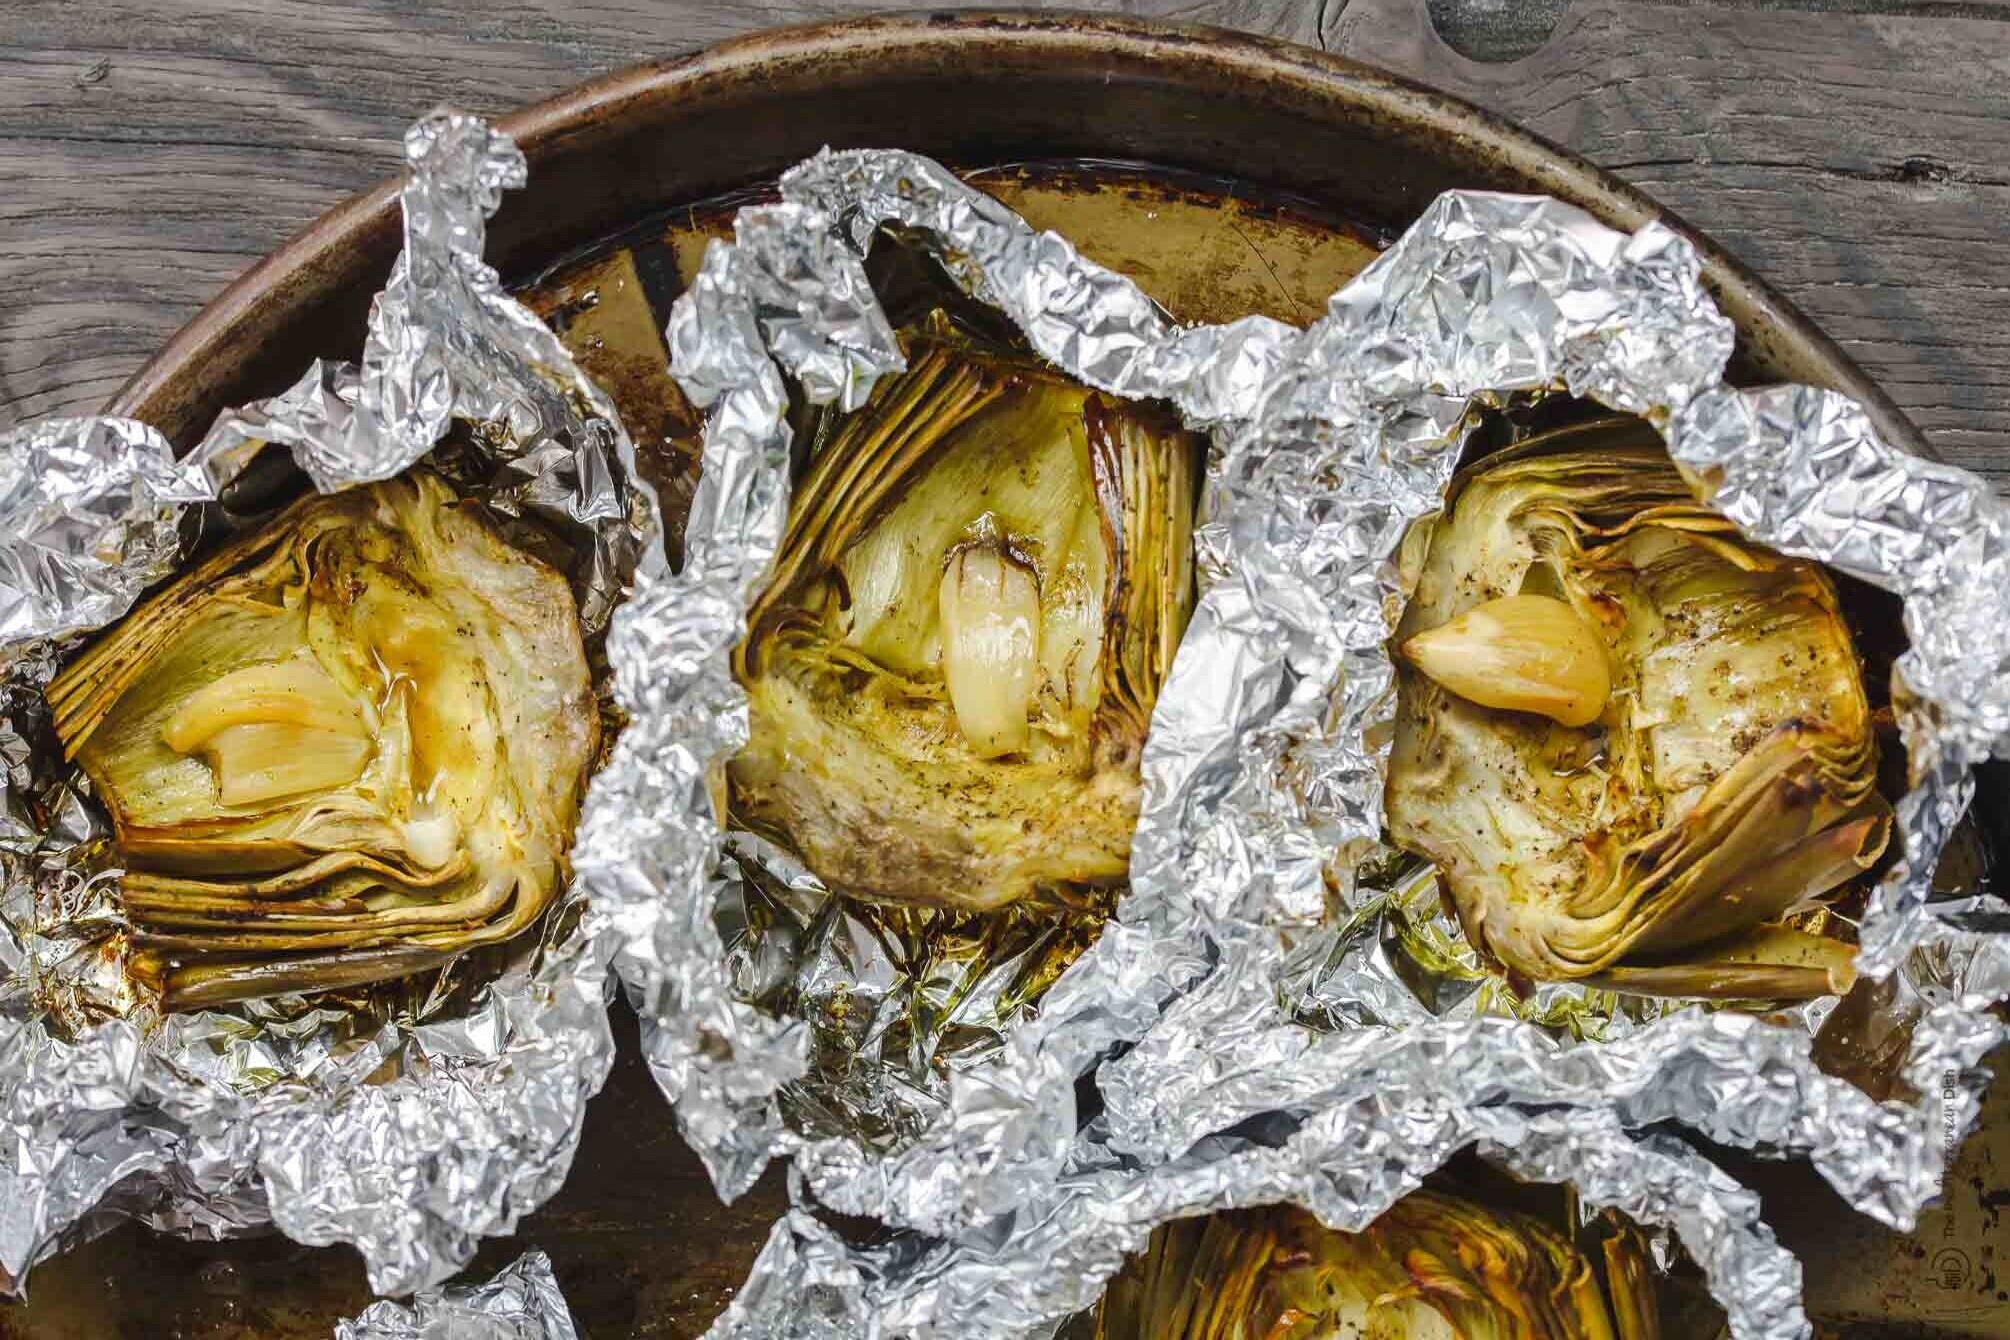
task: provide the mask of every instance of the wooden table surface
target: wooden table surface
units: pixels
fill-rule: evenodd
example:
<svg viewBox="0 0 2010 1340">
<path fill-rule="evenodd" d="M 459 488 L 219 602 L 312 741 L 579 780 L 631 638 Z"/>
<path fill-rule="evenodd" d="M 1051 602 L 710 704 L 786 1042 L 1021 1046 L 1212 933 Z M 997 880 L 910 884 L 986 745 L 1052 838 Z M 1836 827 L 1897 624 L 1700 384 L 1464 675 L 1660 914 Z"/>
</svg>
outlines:
<svg viewBox="0 0 2010 1340">
<path fill-rule="evenodd" d="M 2010 285 L 1990 277 L 2005 258 L 2010 170 L 2010 0 L 1077 0 L 1069 7 L 1118 9 L 1282 36 L 1410 74 L 1515 119 L 1644 188 L 1730 248 L 1803 307 L 1889 390 L 1948 458 L 2010 481 Z M 344 195 L 387 174 L 405 124 L 438 100 L 496 114 L 613 67 L 688 50 L 749 29 L 887 7 L 865 0 L 0 0 L 0 423 L 97 408 L 165 337 L 237 274 Z"/>
<path fill-rule="evenodd" d="M 1891 392 L 1945 456 L 2010 486 L 2010 285 L 1992 280 L 2010 217 L 2010 0 L 1138 0 L 1120 5 L 1079 0 L 1068 8 L 1117 9 L 1286 37 L 1412 75 L 1515 119 L 1643 188 L 1730 248 L 1805 309 Z M 331 205 L 392 169 L 404 125 L 438 101 L 497 114 L 610 68 L 691 49 L 751 29 L 885 7 L 837 0 L 0 0 L 0 425 L 96 409 L 174 329 L 239 273 Z M 530 1242 L 550 1250 L 588 1335 L 697 1335 L 728 1294 L 782 1200 L 774 1178 L 735 1207 L 704 1209 L 702 1174 L 649 1103 L 661 1106 L 630 1049 L 595 1107 L 574 1179 L 517 1243 L 490 1244 L 475 1268 L 488 1273 Z M 277 1285 L 325 1324 L 367 1302 L 354 1259 L 270 1240 L 218 1249 L 156 1243 L 126 1228 L 83 1269 L 60 1261 L 36 1274 L 34 1306 L 0 1308 L 0 1336 L 90 1337 L 88 1301 L 145 1283 L 161 1320 L 130 1335 L 261 1336 L 314 1321 L 269 1312 Z M 1906 1249 L 1796 1191 L 1778 1208 L 1789 1243 L 1849 1237 L 1867 1257 Z M 1971 1215 L 1983 1242 L 2001 1239 L 1995 1176 L 1974 1178 Z M 1864 1284 L 1847 1267 L 1810 1259 L 1810 1285 L 1840 1299 Z M 1992 1100 L 2001 1134 L 2010 1105 Z M 648 1138 L 595 1139 L 614 1128 Z"/>
</svg>

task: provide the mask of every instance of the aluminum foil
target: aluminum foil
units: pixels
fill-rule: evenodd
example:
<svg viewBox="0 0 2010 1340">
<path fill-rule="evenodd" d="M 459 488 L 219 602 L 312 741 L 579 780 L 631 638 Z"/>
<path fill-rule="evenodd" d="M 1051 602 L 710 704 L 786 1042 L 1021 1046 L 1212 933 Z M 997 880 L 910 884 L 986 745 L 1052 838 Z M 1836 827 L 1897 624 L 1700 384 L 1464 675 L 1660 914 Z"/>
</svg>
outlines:
<svg viewBox="0 0 2010 1340">
<path fill-rule="evenodd" d="M 1078 1150 L 1081 1165 L 979 1234 L 949 1241 L 908 1234 L 880 1247 L 856 1248 L 812 1211 L 797 1208 L 776 1224 L 743 1289 L 708 1333 L 708 1340 L 1006 1340 L 1049 1335 L 1070 1315 L 1093 1306 L 1126 1254 L 1143 1248 L 1154 1226 L 1222 1208 L 1289 1202 L 1309 1208 L 1332 1227 L 1359 1230 L 1417 1185 L 1421 1175 L 1464 1146 L 1476 1145 L 1487 1159 L 1525 1180 L 1571 1181 L 1588 1207 L 1622 1209 L 1639 1223 L 1673 1229 L 1698 1263 L 1714 1295 L 1726 1305 L 1735 1336 L 1803 1336 L 1800 1265 L 1761 1221 L 1759 1198 L 1678 1140 L 1628 1137 L 1610 1116 L 1565 1112 L 1519 1114 L 1500 1109 L 1388 1111 L 1369 1106 L 1328 1109 L 1272 1142 L 1217 1136 L 1170 1163 L 1139 1166 L 1116 1159 L 1088 1132 Z"/>
<path fill-rule="evenodd" d="M 788 896 L 766 907 L 793 942 L 748 932 L 750 891 L 734 862 L 724 862 L 710 779 L 745 739 L 745 702 L 727 660 L 787 519 L 789 444 L 784 373 L 811 402 L 856 408 L 879 376 L 902 366 L 898 345 L 864 277 L 863 251 L 878 224 L 896 222 L 937 238 L 958 282 L 1011 313 L 1039 352 L 1105 390 L 1172 399 L 1191 423 L 1212 425 L 1244 412 L 1296 333 L 1264 317 L 1195 332 L 1179 328 L 1127 280 L 1099 268 L 930 162 L 910 156 L 825 155 L 784 177 L 781 204 L 742 210 L 732 244 L 714 243 L 668 325 L 673 371 L 691 399 L 708 410 L 701 484 L 686 536 L 687 565 L 673 577 L 649 572 L 609 637 L 618 694 L 634 721 L 609 772 L 637 783 L 618 813 L 585 828 L 577 859 L 583 876 L 627 932 L 618 967 L 642 1018 L 644 1049 L 684 1131 L 727 1196 L 746 1189 L 770 1158 L 795 1151 L 843 1180 L 928 1131 L 976 1133 L 957 1106 L 983 1097 L 943 1082 L 944 1073 L 987 1060 L 1027 1011 L 1000 1007 L 997 991 L 898 962 L 877 922 L 824 893 L 807 873 L 769 852 L 758 859 Z M 838 1079 L 809 1074 L 814 1032 L 841 1033 L 837 1015 L 871 1020 L 861 1031 L 880 1038 L 898 1024 L 923 1041 Z M 777 968 L 821 1011 L 819 1018 L 777 1017 L 747 1003 Z M 1073 1138 L 1071 1117 L 1041 1133 L 1043 1150 Z M 887 1197 L 872 1197 L 863 1211 L 899 1219 Z M 1017 961 L 1007 956 L 984 965 L 1008 977 Z"/>
<path fill-rule="evenodd" d="M 336 1324 L 333 1340 L 578 1340 L 579 1335 L 545 1253 L 531 1249 L 488 1281 L 476 1286 L 421 1293 L 407 1306 L 385 1301 L 374 1303 L 353 1319 Z"/>
<path fill-rule="evenodd" d="M 526 170 L 516 146 L 475 118 L 440 111 L 406 135 L 405 250 L 373 307 L 361 365 L 317 364 L 281 396 L 226 414 L 183 462 L 155 430 L 129 420 L 69 420 L 28 426 L 0 437 L 0 655 L 7 812 L 0 842 L 0 1106 L 9 1152 L 0 1169 L 0 1272 L 14 1289 L 35 1262 L 128 1216 L 188 1236 L 211 1237 L 275 1226 L 300 1242 L 355 1244 L 378 1292 L 404 1293 L 442 1280 L 556 1189 L 571 1161 L 586 1100 L 602 1085 L 613 1051 L 605 1012 L 612 938 L 571 889 L 537 932 L 513 944 L 494 979 L 468 982 L 452 967 L 375 1013 L 299 997 L 171 1016 L 127 976 L 115 873 L 92 873 L 98 817 L 50 746 L 40 691 L 64 646 L 117 617 L 182 559 L 181 537 L 230 513 L 215 504 L 267 444 L 286 447 L 316 487 L 327 491 L 398 474 L 460 423 L 454 477 L 505 516 L 534 512 L 579 543 L 573 583 L 589 633 L 606 621 L 638 550 L 649 544 L 653 511 L 612 406 L 481 259 L 487 217 Z"/>
<path fill-rule="evenodd" d="M 624 737 L 646 826 L 606 826 L 587 877 L 627 934 L 616 965 L 643 1017 L 644 1046 L 684 1130 L 730 1196 L 776 1154 L 794 1154 L 799 1199 L 718 1335 L 1033 1334 L 1091 1298 L 1122 1252 L 1165 1217 L 1288 1197 L 1342 1226 L 1363 1224 L 1465 1142 L 1528 1176 L 1575 1180 L 1586 1199 L 1674 1228 L 1705 1268 L 1740 1337 L 1806 1335 L 1795 1267 L 1757 1221 L 1755 1198 L 1689 1151 L 1640 1131 L 1673 1121 L 1728 1145 L 1809 1157 L 1854 1205 L 1902 1227 L 1937 1190 L 1947 1148 L 1974 1118 L 1979 1059 L 2004 1033 L 1986 1005 L 2010 993 L 2005 907 L 1987 896 L 1927 897 L 1938 853 L 1970 797 L 1972 764 L 2007 751 L 2004 509 L 1978 479 L 1893 452 L 1846 399 L 1800 387 L 1741 393 L 1721 384 L 1734 333 L 1702 288 L 1694 248 L 1659 224 L 1623 235 L 1552 199 L 1450 192 L 1301 333 L 1265 320 L 1181 330 L 1138 291 L 923 158 L 869 151 L 820 155 L 783 177 L 781 205 L 744 210 L 670 320 L 673 372 L 708 415 L 694 558 L 656 597 L 685 615 L 668 641 L 639 597 L 613 632 L 629 663 L 618 690 L 644 726 Z M 862 1102 L 836 1133 L 800 1122 L 788 1095 L 818 1082 L 809 1042 L 820 1021 L 754 1008 L 748 970 L 839 982 L 878 1022 L 926 996 L 802 875 L 751 852 L 815 919 L 764 937 L 746 927 L 709 780 L 745 737 L 745 706 L 725 662 L 787 514 L 786 374 L 812 402 L 854 406 L 899 357 L 860 267 L 874 229 L 890 222 L 919 237 L 966 292 L 1001 309 L 1056 366 L 1108 392 L 1166 398 L 1215 441 L 1199 543 L 1203 595 L 1153 719 L 1129 893 L 1098 939 L 1026 1016 L 977 1020 L 977 1047 L 866 1080 L 919 1118 L 889 1140 L 867 1131 Z M 1392 554 L 1408 525 L 1433 511 L 1480 408 L 1558 390 L 1649 417 L 1703 493 L 1757 539 L 1814 557 L 1905 595 L 1914 644 L 1896 674 L 1914 788 L 1897 809 L 1906 858 L 1878 892 L 1864 927 L 1863 974 L 1890 985 L 1884 1023 L 1911 1039 L 1900 1066 L 1916 1097 L 1881 1101 L 1815 1065 L 1812 1038 L 1834 1001 L 1783 1018 L 1637 1005 L 1566 986 L 1517 1002 L 1458 959 L 1457 933 L 1373 882 L 1394 674 L 1384 646 L 1403 604 Z M 809 1208 L 874 1216 L 912 1231 L 889 1249 L 851 1250 Z M 1076 1082 L 1093 1071 L 1102 1112 L 1085 1125 Z"/>
</svg>

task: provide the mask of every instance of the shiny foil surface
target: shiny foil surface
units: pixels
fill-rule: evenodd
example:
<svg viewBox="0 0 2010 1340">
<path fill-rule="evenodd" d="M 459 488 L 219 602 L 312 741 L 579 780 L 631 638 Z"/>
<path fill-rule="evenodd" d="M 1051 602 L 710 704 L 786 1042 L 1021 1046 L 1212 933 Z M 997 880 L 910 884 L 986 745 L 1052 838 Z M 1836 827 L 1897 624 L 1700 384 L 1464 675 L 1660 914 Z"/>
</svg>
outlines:
<svg viewBox="0 0 2010 1340">
<path fill-rule="evenodd" d="M 1674 1232 L 1702 1267 L 1740 1338 L 1806 1336 L 1797 1265 L 1760 1221 L 1757 1197 L 1652 1125 L 1678 1123 L 1728 1145 L 1810 1158 L 1854 1205 L 1902 1227 L 1936 1191 L 1950 1143 L 1974 1118 L 1979 1059 L 2004 1033 L 1986 1006 L 2010 992 L 2004 905 L 1976 889 L 1929 891 L 1939 853 L 1967 805 L 1975 762 L 2007 754 L 2004 508 L 1976 478 L 1893 451 L 1844 398 L 1805 388 L 1736 392 L 1721 382 L 1734 332 L 1702 287 L 1694 248 L 1663 225 L 1624 235 L 1553 199 L 1450 192 L 1302 332 L 1265 320 L 1180 329 L 1136 289 L 927 160 L 894 150 L 821 154 L 783 177 L 781 204 L 744 210 L 670 320 L 673 372 L 709 417 L 691 564 L 652 582 L 615 620 L 619 693 L 638 724 L 623 739 L 624 812 L 600 815 L 581 869 L 626 937 L 617 956 L 656 1076 L 724 1193 L 743 1190 L 770 1157 L 792 1154 L 797 1202 L 715 1336 L 1037 1335 L 1094 1299 L 1122 1256 L 1162 1220 L 1229 1206 L 1292 1199 L 1342 1228 L 1365 1224 L 1461 1147 Z M 1431 903 L 1376 881 L 1394 673 L 1385 646 L 1403 605 L 1393 554 L 1409 524 L 1434 512 L 1479 410 L 1561 391 L 1649 418 L 1702 495 L 1757 538 L 1904 595 L 1913 642 L 1896 675 L 1912 785 L 1897 813 L 1904 853 L 1864 922 L 1862 968 L 1877 1026 L 1896 1037 L 1882 1102 L 1814 1060 L 1835 1000 L 1767 1016 L 1677 1007 L 1557 984 L 1519 1000 L 1491 978 Z M 812 401 L 853 407 L 900 358 L 861 265 L 878 226 L 919 238 L 964 290 L 1003 311 L 1045 358 L 1104 391 L 1167 400 L 1214 440 L 1199 538 L 1202 598 L 1153 719 L 1129 893 L 1094 943 L 1033 1007 L 1006 1018 L 976 1007 L 925 1061 L 869 1056 L 841 1077 L 823 1072 L 820 1012 L 770 1013 L 752 1003 L 779 979 L 810 1004 L 840 999 L 879 1025 L 929 1008 L 931 984 L 882 951 L 867 922 L 774 849 L 721 831 L 716 781 L 747 728 L 727 659 L 787 517 L 787 377 Z M 849 1247 L 817 1209 L 879 1218 L 908 1231 L 878 1248 Z M 746 862 L 782 889 L 789 916 L 747 916 Z M 1093 1074 L 1094 1115 L 1076 1104 Z"/>
<path fill-rule="evenodd" d="M 283 395 L 225 414 L 184 461 L 151 427 L 122 419 L 68 420 L 27 426 L 0 437 L 0 627 L 7 804 L 0 853 L 0 1105 L 9 1151 L 0 1164 L 0 1274 L 16 1289 L 34 1262 L 127 1216 L 195 1238 L 275 1227 L 303 1243 L 353 1243 L 377 1292 L 403 1293 L 444 1280 L 471 1258 L 481 1236 L 505 1232 L 560 1185 L 575 1148 L 585 1101 L 602 1085 L 614 1048 L 605 1016 L 611 939 L 571 890 L 541 925 L 479 971 L 454 965 L 367 1011 L 330 997 L 285 997 L 195 1013 L 162 1014 L 153 995 L 128 977 L 117 873 L 94 861 L 102 823 L 49 737 L 40 689 L 77 635 L 118 619 L 143 590 L 174 572 L 190 539 L 266 444 L 285 449 L 324 492 L 398 474 L 458 425 L 457 479 L 505 517 L 532 513 L 577 541 L 583 558 L 570 575 L 588 633 L 605 623 L 639 550 L 651 541 L 654 514 L 614 411 L 549 331 L 508 295 L 481 256 L 487 218 L 526 171 L 517 147 L 477 119 L 441 111 L 406 135 L 405 248 L 373 309 L 360 366 L 317 364 Z"/>
<path fill-rule="evenodd" d="M 353 1319 L 337 1323 L 333 1340 L 579 1340 L 579 1336 L 546 1254 L 531 1249 L 484 1284 L 421 1293 L 406 1305 L 385 1301 L 374 1303 Z"/>
</svg>

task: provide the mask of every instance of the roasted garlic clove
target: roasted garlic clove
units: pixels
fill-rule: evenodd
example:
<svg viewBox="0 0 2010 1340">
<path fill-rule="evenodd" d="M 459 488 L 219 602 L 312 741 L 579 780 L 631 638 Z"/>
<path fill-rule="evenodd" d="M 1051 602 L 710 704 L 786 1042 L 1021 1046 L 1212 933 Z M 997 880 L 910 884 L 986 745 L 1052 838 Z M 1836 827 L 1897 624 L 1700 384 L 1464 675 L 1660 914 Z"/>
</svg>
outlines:
<svg viewBox="0 0 2010 1340">
<path fill-rule="evenodd" d="M 994 758 L 1023 750 L 1028 740 L 1039 671 L 1040 595 L 1037 574 L 994 544 L 979 543 L 955 549 L 944 571 L 937 602 L 942 639 L 942 672 L 959 730 L 979 758 Z"/>
<path fill-rule="evenodd" d="M 1611 686 L 1606 650 L 1595 629 L 1564 601 L 1543 595 L 1519 594 L 1499 597 L 1464 611 L 1443 624 L 1410 637 L 1402 646 L 1402 655 L 1422 673 L 1447 690 L 1484 707 L 1535 713 L 1572 727 L 1587 726 L 1602 714 Z"/>
</svg>

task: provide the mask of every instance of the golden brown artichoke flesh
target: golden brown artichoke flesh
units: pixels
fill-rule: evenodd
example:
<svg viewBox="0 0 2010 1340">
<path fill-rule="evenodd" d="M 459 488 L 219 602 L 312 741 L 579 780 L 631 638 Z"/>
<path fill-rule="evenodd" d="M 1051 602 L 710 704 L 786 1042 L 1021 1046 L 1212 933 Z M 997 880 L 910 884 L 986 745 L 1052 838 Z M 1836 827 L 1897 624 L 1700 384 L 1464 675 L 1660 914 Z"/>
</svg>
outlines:
<svg viewBox="0 0 2010 1340">
<path fill-rule="evenodd" d="M 407 975 L 524 930 L 550 903 L 561 881 L 585 776 L 598 744 L 598 720 L 573 598 L 561 574 L 507 543 L 433 475 L 425 474 L 302 502 L 158 591 L 78 657 L 48 689 L 57 733 L 112 816 L 124 903 L 139 947 L 163 967 L 169 1008 L 189 1008 L 283 992 L 339 989 Z"/>
<path fill-rule="evenodd" d="M 728 769 L 736 821 L 780 839 L 832 888 L 863 899 L 979 911 L 1040 898 L 1070 903 L 1081 890 L 1123 879 L 1140 797 L 1139 759 L 1152 708 L 1193 605 L 1191 530 L 1199 442 L 1158 412 L 1105 397 L 1027 358 L 974 345 L 939 321 L 910 339 L 910 371 L 889 380 L 820 447 L 798 486 L 771 582 L 754 607 L 736 668 L 750 698 L 750 741 Z"/>
<path fill-rule="evenodd" d="M 1112 1282 L 1095 1313 L 1095 1340 L 1660 1340 L 1656 1308 L 1645 1262 L 1630 1235 L 1607 1239 L 1605 1279 L 1566 1237 L 1539 1220 L 1426 1189 L 1404 1198 L 1360 1234 L 1332 1230 L 1294 1206 L 1224 1213 L 1163 1226 Z"/>
<path fill-rule="evenodd" d="M 1884 850 L 1891 822 L 1877 783 L 1878 750 L 1860 662 L 1832 584 L 1820 567 L 1746 543 L 1728 520 L 1699 503 L 1647 425 L 1617 418 L 1555 431 L 1471 467 L 1454 482 L 1445 515 L 1412 531 L 1403 560 L 1416 589 L 1397 633 L 1398 717 L 1385 800 L 1392 839 L 1436 863 L 1468 938 L 1513 974 L 1536 981 L 1583 979 L 1636 993 L 1730 999 L 1795 999 L 1846 988 L 1853 952 L 1848 944 L 1781 923 L 1864 872 Z"/>
</svg>

